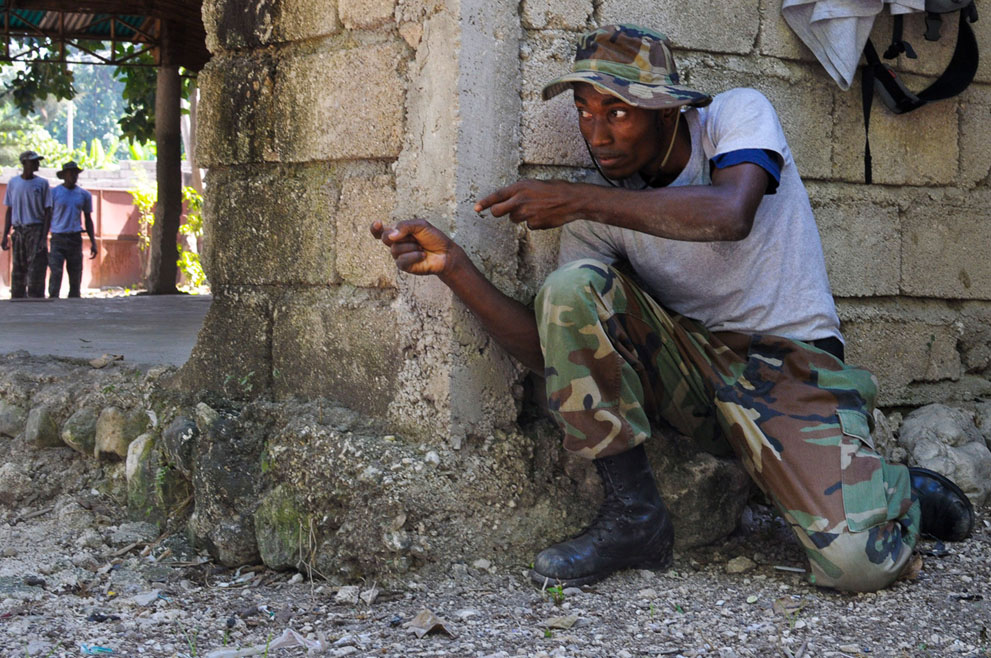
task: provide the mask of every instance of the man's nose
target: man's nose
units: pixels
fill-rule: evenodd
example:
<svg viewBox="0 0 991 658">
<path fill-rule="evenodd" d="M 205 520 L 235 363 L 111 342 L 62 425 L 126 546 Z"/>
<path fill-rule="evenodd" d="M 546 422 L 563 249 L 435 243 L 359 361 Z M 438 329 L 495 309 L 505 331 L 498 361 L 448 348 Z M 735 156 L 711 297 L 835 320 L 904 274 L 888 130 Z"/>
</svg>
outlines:
<svg viewBox="0 0 991 658">
<path fill-rule="evenodd" d="M 611 132 L 607 121 L 600 119 L 592 119 L 588 132 L 588 140 L 591 146 L 599 146 L 608 144 L 612 141 Z"/>
</svg>

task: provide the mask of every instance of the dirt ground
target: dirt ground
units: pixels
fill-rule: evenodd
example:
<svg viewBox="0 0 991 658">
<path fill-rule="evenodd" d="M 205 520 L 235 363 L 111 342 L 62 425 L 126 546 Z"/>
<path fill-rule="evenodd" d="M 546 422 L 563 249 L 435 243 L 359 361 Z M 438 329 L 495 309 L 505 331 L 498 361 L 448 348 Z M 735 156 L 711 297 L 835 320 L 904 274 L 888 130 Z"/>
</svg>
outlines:
<svg viewBox="0 0 991 658">
<path fill-rule="evenodd" d="M 663 572 L 626 571 L 590 587 L 544 592 L 528 583 L 525 564 L 494 568 L 500 556 L 482 555 L 439 576 L 411 575 L 406 581 L 385 586 L 374 582 L 333 585 L 298 573 L 218 567 L 189 546 L 181 533 L 158 536 L 149 525 L 129 523 L 109 481 L 120 478 L 119 467 L 81 458 L 68 448 L 34 449 L 19 439 L 0 438 L 0 466 L 30 474 L 31 494 L 11 504 L 0 500 L 0 656 L 163 656 L 229 658 L 237 656 L 594 656 L 598 657 L 665 656 L 778 656 L 790 658 L 821 656 L 991 656 L 991 525 L 988 509 L 981 509 L 974 537 L 960 544 L 920 543 L 918 573 L 879 593 L 854 595 L 818 589 L 806 583 L 802 553 L 781 521 L 760 504 L 750 506 L 740 530 L 724 543 L 677 554 L 673 568 Z"/>
</svg>

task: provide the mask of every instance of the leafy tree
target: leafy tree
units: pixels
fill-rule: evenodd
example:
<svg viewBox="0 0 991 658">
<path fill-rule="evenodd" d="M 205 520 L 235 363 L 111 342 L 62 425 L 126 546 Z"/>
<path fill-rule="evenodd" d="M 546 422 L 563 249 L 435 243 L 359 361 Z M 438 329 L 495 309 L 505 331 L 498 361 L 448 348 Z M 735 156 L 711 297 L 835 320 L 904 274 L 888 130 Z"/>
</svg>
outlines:
<svg viewBox="0 0 991 658">
<path fill-rule="evenodd" d="M 122 97 L 123 84 L 115 79 L 111 67 L 96 65 L 70 65 L 74 78 L 74 86 L 77 93 L 71 102 L 74 106 L 74 118 L 73 122 L 74 142 L 78 143 L 87 142 L 96 139 L 108 145 L 121 137 L 121 130 L 117 120 L 123 115 L 125 103 Z M 62 142 L 66 142 L 68 129 L 68 103 L 63 101 L 57 114 L 49 125 L 49 130 L 54 138 Z"/>
<path fill-rule="evenodd" d="M 59 48 L 49 39 L 33 39 L 17 42 L 16 49 L 32 48 L 38 57 L 27 64 L 15 68 L 16 72 L 12 77 L 0 76 L 6 78 L 4 95 L 10 98 L 24 117 L 35 111 L 37 106 L 51 97 L 57 100 L 73 100 L 79 92 L 75 71 L 67 65 L 56 61 Z M 139 53 L 135 44 L 117 44 L 117 57 L 131 56 L 127 63 L 114 68 L 112 76 L 124 85 L 120 92 L 124 103 L 122 115 L 118 122 L 121 136 L 130 141 L 142 143 L 155 140 L 155 97 L 157 86 L 157 72 L 151 52 Z M 180 69 L 183 80 L 181 92 L 186 99 L 195 84 L 195 75 L 184 69 Z M 98 41 L 85 44 L 94 51 L 102 47 Z M 15 63 L 0 61 L 0 73 Z"/>
</svg>

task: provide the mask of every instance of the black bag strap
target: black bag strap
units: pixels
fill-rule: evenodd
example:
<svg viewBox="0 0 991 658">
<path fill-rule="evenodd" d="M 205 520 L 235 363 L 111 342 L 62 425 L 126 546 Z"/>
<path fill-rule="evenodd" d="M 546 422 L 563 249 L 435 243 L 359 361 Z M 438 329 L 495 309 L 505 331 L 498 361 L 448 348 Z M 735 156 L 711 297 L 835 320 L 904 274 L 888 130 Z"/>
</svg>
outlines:
<svg viewBox="0 0 991 658">
<path fill-rule="evenodd" d="M 886 59 L 893 59 L 903 53 L 910 59 L 916 59 L 917 55 L 909 42 L 903 40 L 903 34 L 904 14 L 898 14 L 893 17 L 892 42 L 882 56 Z"/>
<path fill-rule="evenodd" d="M 896 114 L 907 113 L 930 102 L 941 100 L 957 95 L 966 89 L 975 76 L 979 62 L 977 40 L 969 23 L 977 20 L 976 8 L 972 2 L 960 11 L 959 27 L 956 45 L 950 61 L 943 73 L 927 88 L 916 94 L 907 89 L 893 69 L 882 63 L 872 42 L 868 39 L 863 50 L 866 63 L 862 72 L 862 98 L 865 128 L 865 184 L 872 184 L 872 164 L 869 141 L 869 121 L 875 90 L 879 94 L 887 107 Z M 900 28 L 893 35 L 893 42 L 885 54 L 886 58 L 896 47 L 896 41 L 907 45 L 906 52 L 912 47 L 901 39 Z M 896 21 L 896 27 L 901 28 L 900 21 Z"/>
</svg>

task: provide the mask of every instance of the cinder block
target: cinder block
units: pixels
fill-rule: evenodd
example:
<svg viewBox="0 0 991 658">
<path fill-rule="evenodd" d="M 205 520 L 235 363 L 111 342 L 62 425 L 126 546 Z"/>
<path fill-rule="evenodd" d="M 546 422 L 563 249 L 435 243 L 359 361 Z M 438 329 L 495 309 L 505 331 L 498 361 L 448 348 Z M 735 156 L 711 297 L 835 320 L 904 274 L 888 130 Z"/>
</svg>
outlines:
<svg viewBox="0 0 991 658">
<path fill-rule="evenodd" d="M 212 282 L 213 300 L 190 357 L 177 374 L 177 386 L 187 390 L 209 389 L 220 392 L 229 397 L 242 397 L 260 394 L 270 387 L 272 315 L 272 294 L 277 291 L 245 287 L 218 285 Z"/>
<path fill-rule="evenodd" d="M 303 290 L 287 296 L 275 310 L 272 352 L 274 390 L 278 396 L 328 397 L 358 411 L 384 418 L 396 393 L 398 376 L 402 361 L 397 321 L 390 307 L 391 296 L 369 295 L 367 291 L 343 288 L 339 290 Z"/>
<path fill-rule="evenodd" d="M 753 51 L 759 28 L 760 10 L 760 0 L 725 0 L 721 2 L 687 3 L 674 0 L 660 0 L 645 3 L 640 0 L 602 0 L 598 10 L 599 23 L 635 23 L 650 27 L 666 34 L 677 48 L 687 48 L 715 52 L 745 54 Z"/>
<path fill-rule="evenodd" d="M 834 294 L 839 297 L 866 297 L 898 294 L 900 274 L 900 223 L 898 209 L 895 205 L 882 205 L 858 198 L 855 190 L 851 190 L 849 202 L 815 204 L 814 210 L 822 241 L 830 283 Z"/>
<path fill-rule="evenodd" d="M 198 108 L 197 159 L 202 168 L 226 164 L 240 164 L 264 161 L 271 150 L 274 133 L 273 115 L 274 111 L 272 93 L 275 65 L 270 55 L 259 54 L 251 56 L 233 55 L 213 58 L 199 75 L 198 81 L 201 97 Z"/>
<path fill-rule="evenodd" d="M 928 105 L 907 114 L 897 115 L 891 113 L 879 99 L 875 99 L 871 117 L 870 138 L 873 161 L 873 178 L 875 183 L 895 185 L 950 185 L 957 181 L 959 126 L 956 100 L 952 99 Z M 834 123 L 836 140 L 833 163 L 833 178 L 853 182 L 864 182 L 864 140 L 862 103 L 860 94 L 837 92 L 837 99 Z M 917 85 L 918 79 L 908 75 L 910 85 Z"/>
<path fill-rule="evenodd" d="M 781 12 L 782 0 L 765 0 L 765 6 L 760 27 L 759 51 L 763 55 L 818 64 L 818 60 L 812 52 L 794 32 L 783 18 Z"/>
<path fill-rule="evenodd" d="M 986 85 L 974 85 L 970 87 L 960 99 L 960 184 L 966 187 L 986 185 L 991 172 L 991 132 L 988 128 L 988 121 L 991 116 L 991 88 Z"/>
<path fill-rule="evenodd" d="M 588 27 L 588 22 L 594 11 L 593 1 L 589 0 L 570 0 L 566 2 L 547 0 L 523 0 L 521 18 L 524 27 L 528 29 L 561 29 L 579 31 L 585 31 Z"/>
<path fill-rule="evenodd" d="M 528 100 L 523 102 L 523 116 L 521 122 L 521 140 L 523 161 L 528 164 L 592 167 L 591 161 L 583 141 L 577 124 L 575 108 L 570 93 L 565 93 L 547 102 Z"/>
<path fill-rule="evenodd" d="M 880 406 L 895 404 L 911 396 L 910 386 L 919 383 L 948 382 L 959 380 L 962 374 L 960 355 L 957 350 L 958 330 L 951 325 L 939 325 L 916 321 L 856 321 L 843 324 L 843 331 L 847 340 L 846 361 L 867 368 L 877 376 L 880 384 L 878 402 Z"/>
<path fill-rule="evenodd" d="M 204 213 L 207 239 L 204 254 L 204 265 L 211 283 L 248 285 L 281 284 L 328 285 L 338 281 L 334 266 L 335 251 L 337 183 L 322 164 L 299 167 L 263 165 L 210 170 Z"/>
<path fill-rule="evenodd" d="M 337 215 L 337 270 L 344 281 L 359 287 L 395 287 L 397 270 L 389 251 L 383 244 L 372 237 L 369 228 L 373 221 L 380 220 L 388 226 L 391 222 L 391 215 L 395 206 L 394 182 L 391 176 L 384 175 L 371 178 L 346 178 L 342 184 L 340 206 Z"/>
<path fill-rule="evenodd" d="M 394 43 L 382 43 L 373 48 L 363 48 L 286 58 L 279 63 L 275 95 L 279 100 L 279 118 L 276 124 L 276 149 L 282 161 L 300 161 L 397 157 L 402 145 L 405 83 L 399 71 L 400 64 L 405 58 L 405 49 Z"/>
<path fill-rule="evenodd" d="M 922 297 L 938 297 L 954 299 L 991 299 L 991 262 L 987 254 L 987 245 L 991 244 L 991 212 L 988 207 L 991 199 L 987 193 L 981 193 L 978 198 L 972 195 L 968 199 L 935 197 L 925 204 L 918 204 L 906 211 L 902 224 L 902 289 L 905 294 Z"/>
<path fill-rule="evenodd" d="M 565 92 L 546 102 L 542 100 L 541 91 L 545 84 L 571 70 L 577 35 L 570 32 L 550 31 L 531 35 L 521 45 L 522 71 L 523 75 L 521 133 L 522 158 L 525 163 L 576 166 L 592 166 L 579 134 L 572 94 Z"/>
<path fill-rule="evenodd" d="M 340 30 L 336 4 L 317 0 L 259 0 L 255 2 L 244 2 L 240 0 L 204 0 L 202 16 L 207 35 L 207 48 L 215 54 L 223 50 L 251 49 L 275 43 L 306 39 L 333 34 Z"/>
<path fill-rule="evenodd" d="M 346 29 L 375 29 L 393 22 L 396 0 L 339 0 L 338 10 L 341 22 Z"/>
</svg>

